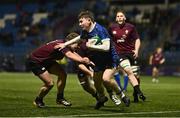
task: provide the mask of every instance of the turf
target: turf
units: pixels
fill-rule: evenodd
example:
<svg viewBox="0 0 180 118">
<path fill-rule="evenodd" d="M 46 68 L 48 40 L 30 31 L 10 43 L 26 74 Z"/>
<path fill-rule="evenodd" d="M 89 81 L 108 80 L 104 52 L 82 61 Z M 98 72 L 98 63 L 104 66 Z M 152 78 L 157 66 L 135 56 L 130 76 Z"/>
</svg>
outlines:
<svg viewBox="0 0 180 118">
<path fill-rule="evenodd" d="M 143 91 L 147 97 L 147 102 L 131 103 L 130 107 L 125 107 L 123 103 L 118 107 L 113 104 L 110 100 L 106 103 L 104 107 L 99 110 L 95 110 L 94 106 L 96 102 L 94 98 L 92 98 L 89 94 L 85 93 L 79 84 L 76 75 L 70 73 L 68 76 L 65 92 L 66 99 L 70 100 L 74 104 L 70 107 L 66 107 L 60 106 L 55 104 L 56 94 L 56 87 L 54 87 L 47 97 L 44 100 L 47 106 L 46 108 L 37 108 L 32 105 L 32 102 L 37 94 L 40 86 L 43 85 L 41 81 L 31 73 L 9 73 L 1 72 L 0 75 L 0 117 L 13 117 L 11 116 L 20 117 L 46 117 L 50 116 L 61 117 L 121 117 L 129 117 L 127 116 L 135 117 L 146 116 L 150 117 L 154 116 L 155 117 L 163 117 L 180 116 L 180 77 L 160 76 L 160 82 L 157 84 L 151 82 L 151 77 L 147 76 L 141 76 L 141 87 Z M 129 83 L 127 94 L 132 99 L 132 88 Z"/>
</svg>

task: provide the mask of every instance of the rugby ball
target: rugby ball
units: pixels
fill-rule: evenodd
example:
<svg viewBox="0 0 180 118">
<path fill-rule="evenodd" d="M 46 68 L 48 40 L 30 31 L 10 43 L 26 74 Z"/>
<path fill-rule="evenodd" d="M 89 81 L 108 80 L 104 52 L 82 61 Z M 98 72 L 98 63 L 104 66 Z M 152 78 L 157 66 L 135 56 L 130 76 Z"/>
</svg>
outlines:
<svg viewBox="0 0 180 118">
<path fill-rule="evenodd" d="M 89 43 L 93 45 L 101 45 L 102 43 L 101 39 L 97 36 L 95 36 L 89 39 L 88 40 Z"/>
</svg>

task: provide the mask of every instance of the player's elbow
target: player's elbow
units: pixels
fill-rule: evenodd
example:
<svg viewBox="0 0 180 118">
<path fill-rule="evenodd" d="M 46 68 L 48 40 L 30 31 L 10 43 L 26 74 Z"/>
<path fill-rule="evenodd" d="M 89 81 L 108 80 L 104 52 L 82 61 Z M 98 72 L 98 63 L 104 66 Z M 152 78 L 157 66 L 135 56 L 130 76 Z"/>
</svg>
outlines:
<svg viewBox="0 0 180 118">
<path fill-rule="evenodd" d="M 73 53 L 70 51 L 66 52 L 65 55 L 66 57 L 71 59 L 73 57 Z"/>
<path fill-rule="evenodd" d="M 102 45 L 102 50 L 107 51 L 111 50 L 110 49 L 110 41 L 108 40 L 106 41 L 104 41 Z"/>
<path fill-rule="evenodd" d="M 104 51 L 109 51 L 110 49 L 110 45 L 105 45 L 103 48 Z"/>
</svg>

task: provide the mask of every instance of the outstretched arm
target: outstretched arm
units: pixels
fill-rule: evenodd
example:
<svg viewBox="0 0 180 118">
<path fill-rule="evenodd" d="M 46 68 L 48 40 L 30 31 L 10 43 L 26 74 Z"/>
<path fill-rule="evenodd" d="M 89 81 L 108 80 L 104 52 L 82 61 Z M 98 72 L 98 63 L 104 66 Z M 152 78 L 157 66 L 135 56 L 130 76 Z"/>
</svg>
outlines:
<svg viewBox="0 0 180 118">
<path fill-rule="evenodd" d="M 81 40 L 80 36 L 78 36 L 64 43 L 59 43 L 53 48 L 58 49 L 58 48 L 61 49 L 65 48 L 65 47 L 70 45 L 74 43 L 76 43 Z"/>
</svg>

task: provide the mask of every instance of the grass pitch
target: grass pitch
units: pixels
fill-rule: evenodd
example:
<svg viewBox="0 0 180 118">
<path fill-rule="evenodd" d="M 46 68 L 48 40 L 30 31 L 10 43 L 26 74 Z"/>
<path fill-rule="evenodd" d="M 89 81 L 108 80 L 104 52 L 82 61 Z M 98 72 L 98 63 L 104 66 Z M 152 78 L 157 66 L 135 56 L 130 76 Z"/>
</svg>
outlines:
<svg viewBox="0 0 180 118">
<path fill-rule="evenodd" d="M 94 98 L 91 97 L 88 93 L 84 92 L 78 82 L 76 75 L 72 74 L 68 74 L 67 84 L 65 90 L 65 97 L 72 102 L 73 105 L 71 107 L 67 107 L 56 105 L 55 101 L 56 97 L 56 86 L 51 90 L 49 94 L 44 100 L 47 106 L 46 108 L 37 108 L 33 106 L 32 102 L 37 94 L 39 87 L 43 84 L 40 80 L 31 73 L 7 73 L 1 72 L 0 75 L 0 117 L 13 117 L 11 116 L 19 117 L 46 117 L 50 116 L 59 117 L 129 117 L 127 116 L 136 117 L 144 116 L 153 117 L 163 117 L 180 116 L 180 77 L 172 77 L 168 76 L 160 77 L 160 82 L 157 84 L 151 82 L 151 77 L 147 76 L 141 76 L 141 88 L 145 94 L 147 98 L 147 102 L 134 103 L 132 101 L 130 107 L 125 107 L 124 103 L 118 107 L 113 104 L 110 99 L 100 110 L 95 110 L 94 106 L 96 102 Z M 129 83 L 127 93 L 129 97 L 133 100 L 132 93 L 132 88 Z M 54 79 L 56 81 L 55 76 Z"/>
</svg>

